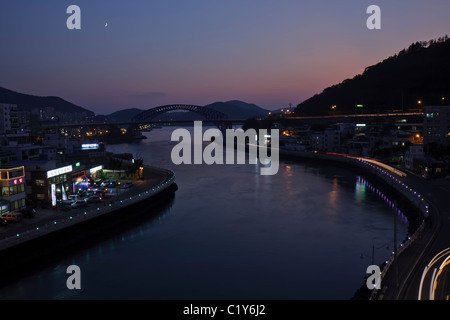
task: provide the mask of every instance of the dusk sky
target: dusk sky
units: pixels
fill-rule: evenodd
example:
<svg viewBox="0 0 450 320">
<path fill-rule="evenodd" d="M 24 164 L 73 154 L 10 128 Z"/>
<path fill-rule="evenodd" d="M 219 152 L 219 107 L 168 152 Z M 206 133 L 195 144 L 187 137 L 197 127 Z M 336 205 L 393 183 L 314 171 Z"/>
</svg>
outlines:
<svg viewBox="0 0 450 320">
<path fill-rule="evenodd" d="M 146 109 L 166 104 L 181 103 L 203 105 L 219 101 L 239 99 L 271 110 L 297 104 L 328 87 L 363 72 L 365 67 L 375 64 L 409 46 L 413 42 L 434 39 L 450 33 L 450 0 L 419 1 L 415 0 L 340 0 L 230 0 L 224 1 L 202 0 L 174 0 L 162 1 L 140 0 L 127 1 L 85 0 L 2 0 L 0 4 L 0 86 L 14 91 L 42 96 L 58 96 L 100 114 L 108 114 L 121 109 L 135 107 Z M 381 30 L 370 30 L 366 27 L 367 7 L 373 4 L 381 6 Z M 81 30 L 67 30 L 67 7 L 74 4 L 81 8 Z"/>
</svg>

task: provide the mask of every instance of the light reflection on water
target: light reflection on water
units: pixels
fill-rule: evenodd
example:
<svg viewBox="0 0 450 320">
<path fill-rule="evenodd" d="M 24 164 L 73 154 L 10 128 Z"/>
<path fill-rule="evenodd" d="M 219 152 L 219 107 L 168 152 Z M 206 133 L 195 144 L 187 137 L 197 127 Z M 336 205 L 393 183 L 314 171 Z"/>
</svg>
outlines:
<svg viewBox="0 0 450 320">
<path fill-rule="evenodd" d="M 173 165 L 170 159 L 170 152 L 174 143 L 170 143 L 171 128 L 163 128 L 145 134 L 150 138 L 138 144 L 108 146 L 109 151 L 132 154 L 143 157 L 146 163 L 174 170 L 179 188 L 174 201 L 155 218 L 131 227 L 61 257 L 56 264 L 51 263 L 34 274 L 0 290 L 0 299 L 29 299 L 349 299 L 362 283 L 367 266 L 371 264 L 370 257 L 374 246 L 376 263 L 381 263 L 389 256 L 393 241 L 392 205 L 379 195 L 382 193 L 361 177 L 346 171 L 281 161 L 279 174 L 272 176 L 260 176 L 259 165 Z M 65 288 L 65 268 L 73 263 L 79 265 L 82 271 L 82 291 L 70 291 Z M 406 235 L 408 225 L 401 214 L 398 235 Z"/>
</svg>

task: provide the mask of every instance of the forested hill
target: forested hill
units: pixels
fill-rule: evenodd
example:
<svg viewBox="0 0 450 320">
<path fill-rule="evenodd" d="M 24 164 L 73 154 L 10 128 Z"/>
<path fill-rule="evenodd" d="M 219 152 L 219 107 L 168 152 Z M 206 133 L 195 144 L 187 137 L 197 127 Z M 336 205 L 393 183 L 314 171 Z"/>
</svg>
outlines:
<svg viewBox="0 0 450 320">
<path fill-rule="evenodd" d="M 0 103 L 17 104 L 19 111 L 31 111 L 34 109 L 53 108 L 55 112 L 66 113 L 84 113 L 88 116 L 93 116 L 95 113 L 91 111 L 67 101 L 59 97 L 54 96 L 44 97 L 36 96 L 17 92 L 4 88 L 0 87 Z"/>
<path fill-rule="evenodd" d="M 373 66 L 367 67 L 363 73 L 326 89 L 322 93 L 318 94 L 299 104 L 295 110 L 295 115 L 300 116 L 326 115 L 333 114 L 350 114 L 362 111 L 355 106 L 363 105 L 364 113 L 373 112 L 385 112 L 395 110 L 406 110 L 416 109 L 424 105 L 434 105 L 449 104 L 450 96 L 450 39 L 446 36 L 435 40 L 414 43 L 409 47 Z M 332 106 L 336 106 L 333 110 Z"/>
</svg>

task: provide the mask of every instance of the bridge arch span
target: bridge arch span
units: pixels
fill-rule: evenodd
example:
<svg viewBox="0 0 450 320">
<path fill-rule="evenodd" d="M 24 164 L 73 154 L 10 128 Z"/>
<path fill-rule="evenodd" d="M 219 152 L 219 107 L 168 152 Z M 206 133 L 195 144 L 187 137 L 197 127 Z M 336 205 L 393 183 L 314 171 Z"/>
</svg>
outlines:
<svg viewBox="0 0 450 320">
<path fill-rule="evenodd" d="M 158 116 L 167 112 L 178 110 L 184 110 L 192 112 L 202 116 L 205 120 L 216 121 L 220 121 L 227 120 L 228 116 L 221 112 L 210 108 L 193 105 L 176 104 L 172 105 L 168 105 L 156 107 L 145 111 L 133 117 L 131 121 L 140 122 L 150 121 Z"/>
</svg>

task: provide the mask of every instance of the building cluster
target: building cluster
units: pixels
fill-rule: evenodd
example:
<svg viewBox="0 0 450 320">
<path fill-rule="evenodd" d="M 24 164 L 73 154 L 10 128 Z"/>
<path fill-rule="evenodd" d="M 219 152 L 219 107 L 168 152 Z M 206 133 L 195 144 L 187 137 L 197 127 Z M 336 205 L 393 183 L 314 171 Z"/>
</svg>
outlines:
<svg viewBox="0 0 450 320">
<path fill-rule="evenodd" d="M 401 167 L 426 177 L 436 177 L 448 174 L 450 162 L 450 106 L 431 106 L 425 108 L 424 113 L 409 113 L 387 114 L 347 117 L 343 117 L 337 120 L 331 117 L 326 119 L 314 119 L 302 122 L 302 125 L 287 127 L 277 123 L 274 127 L 279 127 L 283 133 L 279 143 L 283 148 L 289 150 L 334 153 L 375 158 Z"/>
<path fill-rule="evenodd" d="M 70 195 L 88 187 L 90 181 L 99 177 L 103 171 L 107 155 L 103 145 L 91 139 L 69 136 L 63 128 L 37 132 L 30 126 L 20 126 L 19 113 L 16 105 L 0 103 L 0 182 L 2 190 L 0 196 L 1 214 L 30 206 L 36 207 L 55 206 Z"/>
</svg>

